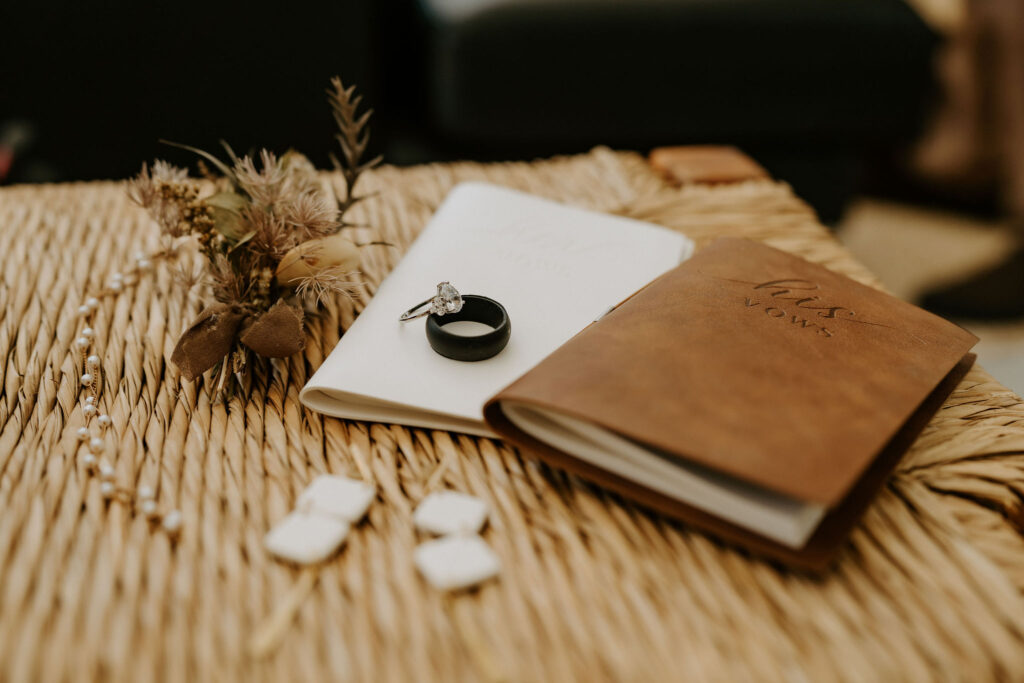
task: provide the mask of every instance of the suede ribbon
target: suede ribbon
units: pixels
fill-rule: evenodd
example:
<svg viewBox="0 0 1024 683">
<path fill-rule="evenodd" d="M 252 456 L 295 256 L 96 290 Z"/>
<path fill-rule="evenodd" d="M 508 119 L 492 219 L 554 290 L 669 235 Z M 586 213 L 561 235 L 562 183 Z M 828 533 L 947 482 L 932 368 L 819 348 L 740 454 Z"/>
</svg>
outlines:
<svg viewBox="0 0 1024 683">
<path fill-rule="evenodd" d="M 215 365 L 229 356 L 237 341 L 259 355 L 274 358 L 286 357 L 298 352 L 304 347 L 303 313 L 282 300 L 260 315 L 253 315 L 237 305 L 218 303 L 205 308 L 179 339 L 170 359 L 180 370 L 185 379 L 193 381 Z"/>
</svg>

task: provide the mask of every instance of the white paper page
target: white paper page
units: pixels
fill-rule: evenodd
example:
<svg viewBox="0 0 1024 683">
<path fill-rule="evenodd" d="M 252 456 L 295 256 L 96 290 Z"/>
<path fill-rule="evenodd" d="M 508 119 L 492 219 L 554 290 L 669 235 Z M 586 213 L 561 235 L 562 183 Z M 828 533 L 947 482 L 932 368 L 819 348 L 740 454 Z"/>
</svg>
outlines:
<svg viewBox="0 0 1024 683">
<path fill-rule="evenodd" d="M 464 183 L 454 188 L 426 228 L 301 393 L 301 401 L 311 409 L 341 417 L 492 435 L 483 422 L 482 405 L 607 310 L 691 255 L 694 244 L 685 236 L 664 228 L 624 218 L 586 211 L 504 188 L 478 183 Z M 435 294 L 437 282 L 448 280 L 463 294 L 486 295 L 504 304 L 511 320 L 511 337 L 506 349 L 492 359 L 476 362 L 460 362 L 436 355 L 425 338 L 425 319 L 402 323 L 399 314 Z"/>
<path fill-rule="evenodd" d="M 802 548 L 822 521 L 826 511 L 825 506 L 801 501 L 757 487 L 729 476 L 666 458 L 636 443 L 595 425 L 566 415 L 519 404 L 502 402 L 501 407 L 506 417 L 520 429 L 543 442 L 628 480 L 633 481 L 669 497 L 681 501 L 792 548 Z"/>
</svg>

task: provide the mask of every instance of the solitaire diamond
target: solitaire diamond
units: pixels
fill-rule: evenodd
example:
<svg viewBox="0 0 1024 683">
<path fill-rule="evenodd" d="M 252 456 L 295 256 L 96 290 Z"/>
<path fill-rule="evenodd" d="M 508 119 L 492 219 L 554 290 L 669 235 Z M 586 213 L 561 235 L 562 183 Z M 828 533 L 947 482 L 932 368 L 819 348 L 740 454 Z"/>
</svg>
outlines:
<svg viewBox="0 0 1024 683">
<path fill-rule="evenodd" d="M 399 319 L 402 323 L 432 314 L 442 316 L 457 313 L 462 310 L 464 302 L 459 292 L 447 280 L 437 284 L 437 292 L 435 296 L 415 306 L 402 314 Z"/>
<path fill-rule="evenodd" d="M 448 281 L 437 284 L 437 293 L 431 302 L 430 312 L 440 316 L 459 312 L 463 306 L 463 299 L 457 290 Z"/>
</svg>

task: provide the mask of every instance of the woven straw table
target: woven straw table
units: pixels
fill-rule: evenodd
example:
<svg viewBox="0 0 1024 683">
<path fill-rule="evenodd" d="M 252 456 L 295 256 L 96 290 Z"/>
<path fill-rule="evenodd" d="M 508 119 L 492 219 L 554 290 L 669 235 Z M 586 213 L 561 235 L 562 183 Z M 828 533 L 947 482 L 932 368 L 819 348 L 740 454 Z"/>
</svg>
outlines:
<svg viewBox="0 0 1024 683">
<path fill-rule="evenodd" d="M 248 398 L 212 403 L 206 385 L 183 382 L 168 358 L 175 341 L 202 303 L 174 285 L 166 268 L 119 298 L 105 299 L 94 324 L 104 368 L 102 406 L 113 417 L 117 476 L 121 482 L 155 484 L 161 508 L 180 508 L 185 526 L 175 542 L 121 503 L 106 503 L 78 458 L 75 430 L 83 424 L 74 341 L 79 303 L 141 249 L 156 248 L 157 230 L 127 199 L 119 182 L 13 187 L 0 195 L 0 681 L 440 680 L 589 681 L 736 680 L 825 681 L 1024 680 L 1024 402 L 976 366 L 927 428 L 868 512 L 833 571 L 815 578 L 753 558 L 560 472 L 528 460 L 498 441 L 441 432 L 323 418 L 300 407 L 298 392 L 456 182 L 482 179 L 577 205 L 663 224 L 704 243 L 719 234 L 763 240 L 877 287 L 875 279 L 837 243 L 786 185 L 769 180 L 672 188 L 639 156 L 597 149 L 587 155 L 532 163 L 381 168 L 364 181 L 381 195 L 358 206 L 360 218 L 398 249 L 364 248 L 363 282 L 353 302 L 340 302 L 312 325 L 306 351 L 252 378 Z M 443 486 L 478 495 L 494 510 L 485 537 L 504 563 L 501 577 L 472 592 L 447 597 L 429 588 L 413 567 L 413 507 L 429 492 Z M 355 528 L 340 554 L 317 568 L 298 569 L 273 560 L 261 547 L 264 533 L 291 509 L 299 490 L 324 471 L 374 480 L 380 493 L 365 522 Z"/>
</svg>

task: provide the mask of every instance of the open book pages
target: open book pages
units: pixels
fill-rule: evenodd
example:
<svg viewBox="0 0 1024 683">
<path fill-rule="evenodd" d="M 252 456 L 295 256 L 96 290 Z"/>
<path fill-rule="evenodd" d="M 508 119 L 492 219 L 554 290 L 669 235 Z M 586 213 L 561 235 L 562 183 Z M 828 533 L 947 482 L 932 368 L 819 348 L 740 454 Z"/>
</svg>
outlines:
<svg viewBox="0 0 1024 683">
<path fill-rule="evenodd" d="M 690 256 L 694 246 L 687 237 L 667 229 L 634 220 L 582 210 L 504 188 L 468 182 L 454 188 L 425 229 L 301 393 L 301 399 L 309 408 L 338 417 L 419 426 L 493 436 L 483 421 L 482 409 L 485 402 L 615 305 Z M 400 313 L 433 295 L 440 281 L 449 281 L 463 294 L 481 294 L 501 302 L 509 313 L 512 332 L 508 346 L 494 358 L 469 364 L 437 355 L 426 341 L 423 319 L 403 323 L 398 320 Z"/>
<path fill-rule="evenodd" d="M 501 405 L 506 416 L 517 428 L 554 448 L 650 489 L 703 510 L 713 511 L 720 518 L 792 548 L 801 548 L 817 528 L 826 513 L 825 505 L 802 501 L 770 491 L 710 469 L 646 447 L 594 424 L 554 411 L 506 401 Z"/>
</svg>

